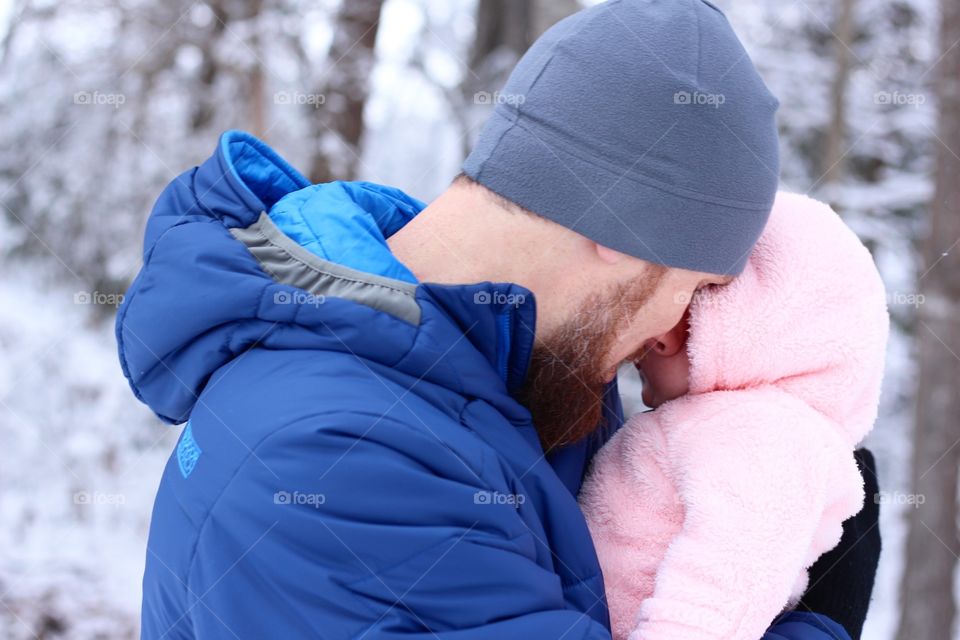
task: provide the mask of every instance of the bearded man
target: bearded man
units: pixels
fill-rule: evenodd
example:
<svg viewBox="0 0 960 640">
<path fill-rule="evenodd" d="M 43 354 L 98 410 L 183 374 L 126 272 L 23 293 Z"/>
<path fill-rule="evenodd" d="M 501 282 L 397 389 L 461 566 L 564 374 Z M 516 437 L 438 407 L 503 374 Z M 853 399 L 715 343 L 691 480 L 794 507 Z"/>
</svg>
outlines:
<svg viewBox="0 0 960 640">
<path fill-rule="evenodd" d="M 679 321 L 700 287 L 723 285 L 740 272 L 767 219 L 777 187 L 776 101 L 764 85 L 722 13 L 703 0 L 613 0 L 573 15 L 544 34 L 518 64 L 502 94 L 518 97 L 498 103 L 457 179 L 429 207 L 393 188 L 358 181 L 313 185 L 265 144 L 245 133 L 227 132 L 210 160 L 175 179 L 160 197 L 147 225 L 143 267 L 118 315 L 117 334 L 122 366 L 136 395 L 169 423 L 187 423 L 163 476 L 154 507 L 144 581 L 142 637 L 148 639 L 227 638 L 610 638 L 603 579 L 576 496 L 590 457 L 623 422 L 616 382 L 617 368 L 638 358 Z M 845 632 L 821 612 L 792 612 L 776 622 L 768 638 L 827 640 Z"/>
</svg>

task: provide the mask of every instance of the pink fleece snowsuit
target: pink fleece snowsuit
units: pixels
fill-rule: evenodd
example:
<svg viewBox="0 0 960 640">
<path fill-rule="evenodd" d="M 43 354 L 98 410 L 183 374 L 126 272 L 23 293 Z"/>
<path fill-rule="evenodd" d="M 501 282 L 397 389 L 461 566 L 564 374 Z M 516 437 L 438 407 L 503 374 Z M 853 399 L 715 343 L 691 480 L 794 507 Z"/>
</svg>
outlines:
<svg viewBox="0 0 960 640">
<path fill-rule="evenodd" d="M 730 284 L 694 297 L 687 348 L 691 364 L 689 393 L 629 420 L 595 458 L 580 497 L 602 566 L 614 637 L 635 640 L 758 640 L 779 612 L 795 603 L 806 587 L 808 566 L 840 540 L 843 521 L 859 511 L 864 501 L 862 480 L 853 456 L 854 447 L 869 432 L 876 416 L 888 328 L 884 288 L 868 251 L 828 206 L 798 194 L 779 193 L 767 226 L 742 274 Z"/>
</svg>

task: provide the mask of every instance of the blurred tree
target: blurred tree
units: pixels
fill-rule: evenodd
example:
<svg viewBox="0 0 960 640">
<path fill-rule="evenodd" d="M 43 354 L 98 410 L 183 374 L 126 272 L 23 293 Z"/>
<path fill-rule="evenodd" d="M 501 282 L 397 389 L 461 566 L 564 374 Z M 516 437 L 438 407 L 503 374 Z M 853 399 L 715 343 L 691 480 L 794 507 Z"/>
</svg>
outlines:
<svg viewBox="0 0 960 640">
<path fill-rule="evenodd" d="M 846 117 L 847 94 L 851 72 L 855 57 L 848 43 L 852 43 L 854 34 L 854 13 L 856 0 L 841 0 L 837 7 L 837 16 L 834 29 L 835 69 L 830 88 L 830 121 L 826 134 L 821 169 L 821 182 L 826 183 L 834 182 L 843 174 L 846 155 L 845 150 L 847 134 Z"/>
<path fill-rule="evenodd" d="M 183 39 L 195 46 L 200 55 L 192 103 L 191 130 L 196 135 L 205 133 L 218 123 L 225 111 L 222 83 L 230 86 L 245 98 L 236 101 L 247 107 L 237 112 L 245 115 L 243 126 L 259 136 L 265 136 L 267 130 L 265 107 L 265 77 L 261 29 L 268 20 L 261 20 L 266 7 L 264 0 L 208 0 L 205 4 L 205 12 L 209 17 L 203 19 L 201 25 L 185 30 L 174 24 L 179 36 L 174 38 L 175 51 L 184 45 Z M 237 48 L 246 55 L 227 55 L 232 48 Z M 275 12 L 279 10 L 281 3 L 275 2 L 268 8 Z"/>
<path fill-rule="evenodd" d="M 16 0 L 12 4 L 9 9 L 10 20 L 5 32 L 0 40 L 0 70 L 8 59 L 10 48 L 15 39 L 15 35 L 19 24 L 28 17 L 27 13 L 29 9 L 33 9 L 28 0 Z"/>
<path fill-rule="evenodd" d="M 954 579 L 960 547 L 958 535 L 958 470 L 960 466 L 960 316 L 960 190 L 960 16 L 960 4 L 954 0 L 941 0 L 940 58 L 937 64 L 937 88 L 939 107 L 934 195 L 922 254 L 928 266 L 919 279 L 924 302 L 919 311 L 918 345 L 919 375 L 917 381 L 916 417 L 914 426 L 913 493 L 924 498 L 922 505 L 910 511 L 906 566 L 902 581 L 899 640 L 940 640 L 951 637 L 956 613 Z"/>
<path fill-rule="evenodd" d="M 105 0 L 101 2 L 16 0 L 14 18 L 0 45 L 0 110 L 5 120 L 0 136 L 0 217 L 12 223 L 13 234 L 4 239 L 4 252 L 43 259 L 53 276 L 83 291 L 113 292 L 123 290 L 138 265 L 143 221 L 161 188 L 178 172 L 207 158 L 220 132 L 230 128 L 247 129 L 295 152 L 299 149 L 289 141 L 304 139 L 308 113 L 277 98 L 284 88 L 304 85 L 287 64 L 317 24 L 325 24 L 330 12 L 299 0 L 211 0 L 205 3 L 177 0 L 154 4 L 143 0 Z M 303 66 L 314 68 L 323 49 Z"/>
<path fill-rule="evenodd" d="M 576 0 L 479 0 L 476 9 L 476 29 L 468 63 L 472 73 L 467 75 L 464 82 L 464 91 L 471 96 L 480 91 L 491 91 L 500 88 L 519 59 L 540 35 L 556 22 L 578 10 L 580 6 Z"/>
<path fill-rule="evenodd" d="M 268 132 L 266 105 L 266 87 L 267 81 L 262 47 L 263 37 L 259 28 L 254 28 L 250 35 L 250 46 L 253 59 L 250 66 L 249 75 L 249 114 L 248 118 L 250 131 L 258 137 L 265 138 Z M 259 17 L 263 11 L 264 5 L 264 0 L 250 0 L 251 12 L 253 16 Z"/>
<path fill-rule="evenodd" d="M 192 104 L 191 127 L 194 133 L 199 133 L 208 127 L 214 118 L 217 109 L 215 85 L 220 78 L 221 64 L 217 54 L 227 29 L 227 22 L 231 19 L 226 6 L 229 0 L 209 0 L 206 5 L 212 15 L 212 19 L 207 21 L 208 28 L 203 38 L 197 38 L 198 49 L 201 56 L 197 75 L 198 85 Z"/>
<path fill-rule="evenodd" d="M 569 15 L 583 8 L 580 0 L 532 0 L 533 4 L 535 8 L 532 21 L 533 36 L 530 43 L 534 40 L 554 24 Z"/>
<path fill-rule="evenodd" d="M 334 19 L 333 30 L 334 34 L 327 61 L 323 68 L 318 94 L 323 100 L 322 108 L 317 109 L 314 104 L 308 103 L 314 149 L 310 163 L 309 176 L 313 182 L 328 182 L 336 179 L 355 179 L 360 158 L 360 148 L 363 131 L 363 112 L 369 93 L 369 83 L 375 61 L 375 44 L 384 0 L 343 0 Z"/>
<path fill-rule="evenodd" d="M 578 0 L 478 0 L 475 15 L 475 33 L 469 53 L 468 67 L 457 96 L 452 99 L 456 118 L 464 130 L 461 140 L 464 157 L 471 151 L 475 131 L 485 120 L 494 103 L 494 93 L 503 86 L 517 62 L 538 37 L 552 25 L 581 8 Z"/>
<path fill-rule="evenodd" d="M 494 90 L 501 86 L 517 61 L 533 42 L 533 15 L 536 8 L 533 0 L 478 0 L 475 16 L 475 34 L 468 61 L 469 72 L 465 77 L 462 89 L 465 95 L 472 98 L 477 92 Z"/>
</svg>

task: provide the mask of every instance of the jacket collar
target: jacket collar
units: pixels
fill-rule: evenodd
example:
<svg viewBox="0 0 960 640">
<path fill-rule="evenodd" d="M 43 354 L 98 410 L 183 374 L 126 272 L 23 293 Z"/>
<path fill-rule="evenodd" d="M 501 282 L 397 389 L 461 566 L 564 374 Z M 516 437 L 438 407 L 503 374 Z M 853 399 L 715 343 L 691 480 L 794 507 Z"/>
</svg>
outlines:
<svg viewBox="0 0 960 640">
<path fill-rule="evenodd" d="M 515 422 L 529 421 L 529 414 L 512 397 L 523 383 L 526 377 L 535 338 L 536 310 L 535 299 L 530 291 L 516 284 L 483 282 L 469 285 L 456 285 L 422 284 L 422 306 L 431 306 L 448 321 L 451 332 L 439 339 L 450 347 L 451 361 L 457 363 L 460 391 L 467 396 L 487 400 Z M 495 380 L 491 380 L 490 371 L 496 372 Z"/>
</svg>

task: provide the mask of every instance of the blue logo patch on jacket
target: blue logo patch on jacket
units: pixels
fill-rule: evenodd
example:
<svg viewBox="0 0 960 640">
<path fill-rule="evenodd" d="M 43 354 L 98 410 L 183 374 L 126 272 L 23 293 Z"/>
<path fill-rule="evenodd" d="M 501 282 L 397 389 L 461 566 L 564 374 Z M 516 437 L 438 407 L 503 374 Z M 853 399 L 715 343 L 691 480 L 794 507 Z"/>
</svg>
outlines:
<svg viewBox="0 0 960 640">
<path fill-rule="evenodd" d="M 177 447 L 177 457 L 179 468 L 183 477 L 186 479 L 193 471 L 202 452 L 193 436 L 191 423 L 188 421 Z"/>
</svg>

